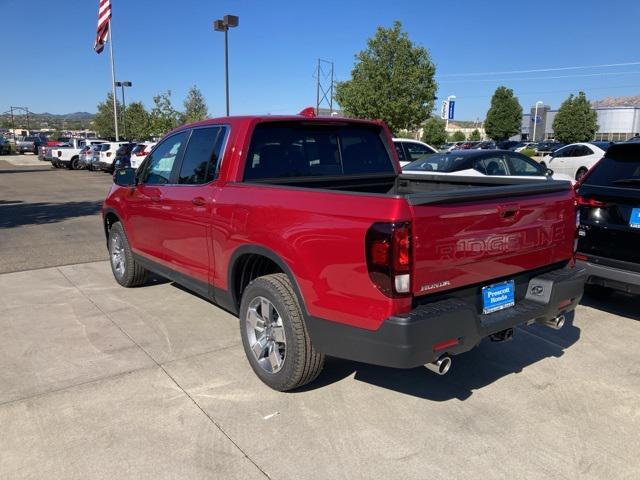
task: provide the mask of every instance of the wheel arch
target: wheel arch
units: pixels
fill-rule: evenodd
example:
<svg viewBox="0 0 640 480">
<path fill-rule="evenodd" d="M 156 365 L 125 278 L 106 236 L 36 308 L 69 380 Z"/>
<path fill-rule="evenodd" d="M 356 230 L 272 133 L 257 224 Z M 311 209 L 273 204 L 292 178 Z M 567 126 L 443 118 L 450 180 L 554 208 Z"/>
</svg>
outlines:
<svg viewBox="0 0 640 480">
<path fill-rule="evenodd" d="M 109 236 L 109 232 L 113 225 L 118 222 L 122 223 L 120 216 L 112 209 L 105 209 L 103 216 L 103 226 L 105 234 L 105 239 L 108 243 Z"/>
<path fill-rule="evenodd" d="M 239 308 L 242 297 L 242 293 L 248 284 L 254 279 L 267 274 L 283 272 L 290 280 L 298 301 L 303 312 L 306 318 L 308 314 L 304 300 L 296 278 L 287 262 L 274 252 L 264 246 L 251 244 L 253 245 L 243 245 L 236 249 L 230 258 L 227 276 L 227 284 L 231 302 L 236 312 L 239 312 Z"/>
</svg>

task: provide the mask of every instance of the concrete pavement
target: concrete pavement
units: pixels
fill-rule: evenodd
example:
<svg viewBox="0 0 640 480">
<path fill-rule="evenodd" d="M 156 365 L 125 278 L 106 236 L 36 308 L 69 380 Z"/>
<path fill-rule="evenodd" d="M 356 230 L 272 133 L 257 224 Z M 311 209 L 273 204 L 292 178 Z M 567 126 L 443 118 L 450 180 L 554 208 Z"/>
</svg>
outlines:
<svg viewBox="0 0 640 480">
<path fill-rule="evenodd" d="M 605 303 L 587 298 L 567 327 L 558 332 L 535 326 L 517 330 L 514 341 L 502 344 L 484 342 L 476 350 L 455 358 L 450 375 L 439 377 L 423 368 L 401 371 L 330 359 L 320 380 L 300 391 L 288 394 L 271 391 L 255 377 L 243 355 L 236 317 L 163 280 L 138 289 L 123 289 L 114 282 L 107 262 L 96 262 L 0 275 L 0 478 L 268 478 L 280 479 L 375 478 L 535 479 L 546 478 L 638 478 L 640 474 L 640 351 L 640 299 L 617 294 Z"/>
</svg>

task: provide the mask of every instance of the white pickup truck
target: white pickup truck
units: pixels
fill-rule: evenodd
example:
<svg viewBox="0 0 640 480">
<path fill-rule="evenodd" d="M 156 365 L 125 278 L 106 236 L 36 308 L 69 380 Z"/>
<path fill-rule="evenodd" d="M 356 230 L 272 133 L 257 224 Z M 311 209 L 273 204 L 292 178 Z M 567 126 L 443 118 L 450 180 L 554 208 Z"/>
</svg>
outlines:
<svg viewBox="0 0 640 480">
<path fill-rule="evenodd" d="M 81 168 L 79 157 L 80 153 L 85 146 L 105 143 L 105 140 L 97 139 L 85 139 L 73 138 L 68 141 L 68 146 L 55 147 L 51 150 L 51 163 L 56 168 L 60 168 L 64 167 L 75 170 Z"/>
</svg>

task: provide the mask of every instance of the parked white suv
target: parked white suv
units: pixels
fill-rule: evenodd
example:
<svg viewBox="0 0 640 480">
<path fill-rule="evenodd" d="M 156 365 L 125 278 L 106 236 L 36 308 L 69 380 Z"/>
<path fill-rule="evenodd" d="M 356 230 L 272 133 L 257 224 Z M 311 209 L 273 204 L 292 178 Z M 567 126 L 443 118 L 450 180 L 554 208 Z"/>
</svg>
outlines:
<svg viewBox="0 0 640 480">
<path fill-rule="evenodd" d="M 100 148 L 96 150 L 92 164 L 92 170 L 96 170 L 111 171 L 116 156 L 116 152 L 120 147 L 129 143 L 125 141 L 126 142 L 106 142 L 100 145 Z"/>
<path fill-rule="evenodd" d="M 415 140 L 402 138 L 393 138 L 394 145 L 401 165 L 403 167 L 413 161 L 417 160 L 425 155 L 436 153 L 438 150 L 423 142 Z"/>
<path fill-rule="evenodd" d="M 151 150 L 156 144 L 156 142 L 145 142 L 138 145 L 132 150 L 130 158 L 130 167 L 136 169 L 138 168 L 145 159 Z"/>
</svg>

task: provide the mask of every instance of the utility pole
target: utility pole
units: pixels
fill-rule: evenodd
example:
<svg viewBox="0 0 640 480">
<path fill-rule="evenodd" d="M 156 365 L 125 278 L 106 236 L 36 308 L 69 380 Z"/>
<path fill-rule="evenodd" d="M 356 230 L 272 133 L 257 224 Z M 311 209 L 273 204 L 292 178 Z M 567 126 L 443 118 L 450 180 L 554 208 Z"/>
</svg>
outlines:
<svg viewBox="0 0 640 480">
<path fill-rule="evenodd" d="M 542 104 L 543 105 L 545 104 L 541 101 L 537 101 L 535 105 L 534 115 L 533 124 L 533 134 L 532 141 L 535 142 L 536 140 L 536 129 L 538 121 L 538 105 Z"/>
<path fill-rule="evenodd" d="M 321 59 L 319 57 L 317 64 L 316 81 L 317 79 L 316 90 L 316 115 L 319 115 L 322 104 L 325 103 L 329 110 L 329 114 L 333 115 L 334 79 L 334 63 L 330 61 Z"/>
</svg>

